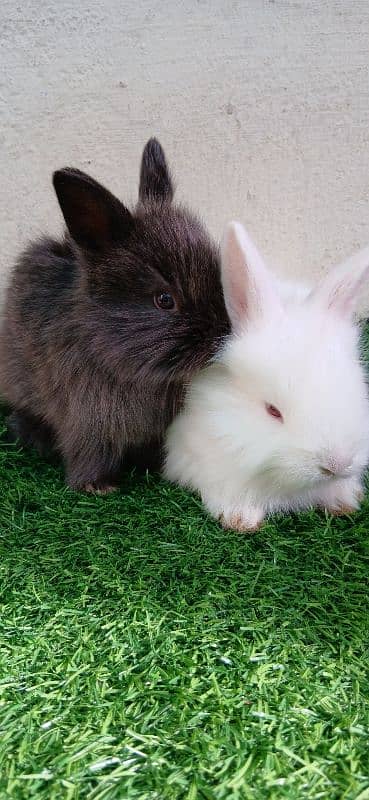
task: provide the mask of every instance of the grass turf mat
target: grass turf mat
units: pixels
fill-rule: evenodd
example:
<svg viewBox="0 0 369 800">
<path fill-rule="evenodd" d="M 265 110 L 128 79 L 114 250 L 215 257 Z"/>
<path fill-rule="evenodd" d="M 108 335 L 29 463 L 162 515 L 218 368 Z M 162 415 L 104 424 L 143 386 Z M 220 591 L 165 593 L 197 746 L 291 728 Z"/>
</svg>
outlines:
<svg viewBox="0 0 369 800">
<path fill-rule="evenodd" d="M 0 529 L 1 608 L 0 621 L 0 798 L 119 800 L 123 798 L 203 800 L 227 798 L 296 798 L 369 799 L 369 631 L 368 627 L 369 499 L 354 517 L 337 519 L 314 512 L 274 519 L 252 536 L 227 533 L 207 517 L 197 499 L 155 477 L 126 476 L 120 493 L 104 498 L 74 494 L 64 486 L 62 470 L 45 464 L 33 453 L 7 443 L 3 435 L 0 446 L 1 502 Z"/>
</svg>

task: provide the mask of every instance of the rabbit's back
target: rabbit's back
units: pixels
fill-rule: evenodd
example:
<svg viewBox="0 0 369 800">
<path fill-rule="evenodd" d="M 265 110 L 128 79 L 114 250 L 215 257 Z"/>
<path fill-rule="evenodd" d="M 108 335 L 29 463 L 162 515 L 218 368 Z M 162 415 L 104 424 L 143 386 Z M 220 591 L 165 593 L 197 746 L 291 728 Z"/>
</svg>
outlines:
<svg viewBox="0 0 369 800">
<path fill-rule="evenodd" d="M 7 402 L 18 407 L 31 407 L 40 403 L 40 391 L 47 395 L 47 385 L 40 385 L 40 374 L 45 370 L 45 364 L 52 356 L 53 348 L 60 336 L 61 329 L 65 327 L 65 321 L 70 313 L 73 288 L 76 281 L 76 265 L 72 250 L 67 241 L 57 242 L 48 238 L 43 238 L 29 246 L 19 259 L 16 265 L 8 288 L 0 335 L 0 394 Z"/>
</svg>

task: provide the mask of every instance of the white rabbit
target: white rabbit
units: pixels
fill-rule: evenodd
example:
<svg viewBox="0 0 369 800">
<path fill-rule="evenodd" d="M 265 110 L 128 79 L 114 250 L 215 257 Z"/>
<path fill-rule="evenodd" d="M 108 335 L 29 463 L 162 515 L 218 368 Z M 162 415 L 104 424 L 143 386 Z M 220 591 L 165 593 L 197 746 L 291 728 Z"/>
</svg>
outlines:
<svg viewBox="0 0 369 800">
<path fill-rule="evenodd" d="M 226 527 L 242 531 L 257 529 L 267 513 L 315 506 L 324 507 L 333 513 L 345 513 L 356 509 L 362 496 L 363 473 L 369 460 L 369 404 L 367 387 L 359 350 L 359 329 L 353 315 L 363 282 L 369 277 L 369 247 L 335 269 L 313 290 L 278 281 L 268 269 L 243 227 L 238 223 L 231 223 L 224 236 L 222 246 L 222 283 L 232 331 L 213 363 L 194 378 L 189 387 L 184 408 L 168 429 L 164 476 L 199 493 L 208 511 Z"/>
</svg>

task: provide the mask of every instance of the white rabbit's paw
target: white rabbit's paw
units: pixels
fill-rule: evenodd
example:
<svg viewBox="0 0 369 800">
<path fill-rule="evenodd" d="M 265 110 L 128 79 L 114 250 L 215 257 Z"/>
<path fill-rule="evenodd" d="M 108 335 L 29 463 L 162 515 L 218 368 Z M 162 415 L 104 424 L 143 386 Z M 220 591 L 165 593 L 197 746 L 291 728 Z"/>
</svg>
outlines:
<svg viewBox="0 0 369 800">
<path fill-rule="evenodd" d="M 218 517 L 220 523 L 225 529 L 229 529 L 243 533 L 244 532 L 251 532 L 259 529 L 264 519 L 264 513 L 262 509 L 250 506 L 248 507 L 241 507 L 222 510 Z"/>
<path fill-rule="evenodd" d="M 354 513 L 358 508 L 364 496 L 363 488 L 359 481 L 355 480 L 345 480 L 334 486 L 327 491 L 327 495 L 324 501 L 324 505 L 327 511 L 336 516 L 347 515 Z"/>
</svg>

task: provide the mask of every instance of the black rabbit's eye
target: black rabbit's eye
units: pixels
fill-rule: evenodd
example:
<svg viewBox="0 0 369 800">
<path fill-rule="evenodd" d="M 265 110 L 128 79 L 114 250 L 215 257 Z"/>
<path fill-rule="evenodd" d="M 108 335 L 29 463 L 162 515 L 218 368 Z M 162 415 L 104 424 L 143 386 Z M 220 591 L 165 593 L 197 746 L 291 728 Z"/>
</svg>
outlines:
<svg viewBox="0 0 369 800">
<path fill-rule="evenodd" d="M 154 296 L 154 303 L 157 308 L 164 310 L 172 310 L 175 306 L 175 302 L 172 296 L 169 292 L 163 292 Z"/>
</svg>

